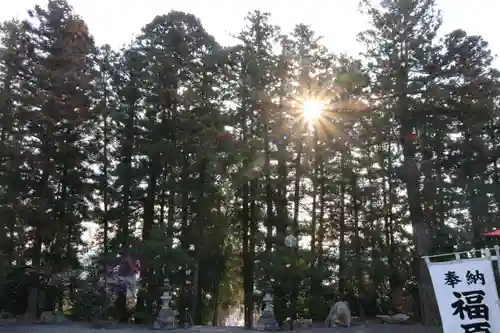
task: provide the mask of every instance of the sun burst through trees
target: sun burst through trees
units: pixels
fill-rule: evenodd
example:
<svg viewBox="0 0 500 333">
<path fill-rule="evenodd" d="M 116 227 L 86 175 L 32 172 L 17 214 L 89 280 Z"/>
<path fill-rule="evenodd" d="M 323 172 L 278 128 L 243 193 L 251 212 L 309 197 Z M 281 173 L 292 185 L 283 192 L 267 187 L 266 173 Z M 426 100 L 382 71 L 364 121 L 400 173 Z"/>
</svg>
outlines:
<svg viewBox="0 0 500 333">
<path fill-rule="evenodd" d="M 325 106 L 325 102 L 320 100 L 312 99 L 308 99 L 310 100 L 305 100 L 302 104 L 302 108 L 303 116 L 306 121 L 311 122 L 315 121 L 320 117 L 322 112 L 323 112 Z"/>
</svg>

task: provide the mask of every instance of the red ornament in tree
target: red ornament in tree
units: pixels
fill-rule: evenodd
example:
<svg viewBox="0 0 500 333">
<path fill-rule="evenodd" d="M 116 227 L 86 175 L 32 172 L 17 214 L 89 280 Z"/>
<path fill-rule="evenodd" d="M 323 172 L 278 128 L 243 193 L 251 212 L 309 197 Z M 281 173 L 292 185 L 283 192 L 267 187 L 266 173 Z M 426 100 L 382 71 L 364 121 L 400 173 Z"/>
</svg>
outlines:
<svg viewBox="0 0 500 333">
<path fill-rule="evenodd" d="M 407 134 L 406 134 L 404 138 L 406 140 L 413 141 L 417 140 L 417 136 L 416 133 L 412 132 L 411 132 Z"/>
<path fill-rule="evenodd" d="M 220 142 L 230 141 L 233 138 L 232 133 L 225 131 L 224 132 L 220 132 L 217 136 L 217 140 Z"/>
</svg>

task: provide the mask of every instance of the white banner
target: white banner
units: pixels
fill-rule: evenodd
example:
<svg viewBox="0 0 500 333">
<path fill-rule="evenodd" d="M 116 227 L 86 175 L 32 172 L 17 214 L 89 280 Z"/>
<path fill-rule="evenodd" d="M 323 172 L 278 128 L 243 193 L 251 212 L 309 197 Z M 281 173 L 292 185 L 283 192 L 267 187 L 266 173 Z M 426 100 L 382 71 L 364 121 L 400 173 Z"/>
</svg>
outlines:
<svg viewBox="0 0 500 333">
<path fill-rule="evenodd" d="M 500 312 L 498 304 L 498 296 L 491 258 L 477 258 L 433 263 L 428 261 L 428 266 L 437 300 L 443 327 L 443 333 L 500 333 Z"/>
</svg>

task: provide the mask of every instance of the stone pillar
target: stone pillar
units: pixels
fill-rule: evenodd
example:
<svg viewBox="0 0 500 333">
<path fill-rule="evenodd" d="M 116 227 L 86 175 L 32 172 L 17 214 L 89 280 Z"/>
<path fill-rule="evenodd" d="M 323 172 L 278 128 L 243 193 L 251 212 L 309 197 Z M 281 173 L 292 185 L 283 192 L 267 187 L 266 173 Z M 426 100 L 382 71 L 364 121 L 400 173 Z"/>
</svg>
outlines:
<svg viewBox="0 0 500 333">
<path fill-rule="evenodd" d="M 164 291 L 161 297 L 162 302 L 162 306 L 154 324 L 153 329 L 161 329 L 165 330 L 170 329 L 177 329 L 177 322 L 175 316 L 175 312 L 170 307 L 170 302 L 172 298 L 170 289 L 170 285 L 168 279 L 165 279 Z"/>
<path fill-rule="evenodd" d="M 256 329 L 261 331 L 266 330 L 276 330 L 279 328 L 274 315 L 273 298 L 270 293 L 266 293 L 263 299 L 264 305 L 265 305 L 264 309 L 261 314 L 256 326 Z"/>
</svg>

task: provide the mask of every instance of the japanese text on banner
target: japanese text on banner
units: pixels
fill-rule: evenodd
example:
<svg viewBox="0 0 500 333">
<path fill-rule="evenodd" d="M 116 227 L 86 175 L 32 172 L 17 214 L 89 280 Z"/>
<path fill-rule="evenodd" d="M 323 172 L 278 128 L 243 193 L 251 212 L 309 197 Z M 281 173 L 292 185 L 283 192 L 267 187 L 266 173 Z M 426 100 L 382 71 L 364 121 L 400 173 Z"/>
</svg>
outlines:
<svg viewBox="0 0 500 333">
<path fill-rule="evenodd" d="M 429 268 L 440 311 L 444 333 L 489 333 L 500 332 L 500 318 L 498 305 L 498 296 L 491 260 L 484 258 L 468 259 L 443 263 L 429 263 Z"/>
</svg>

